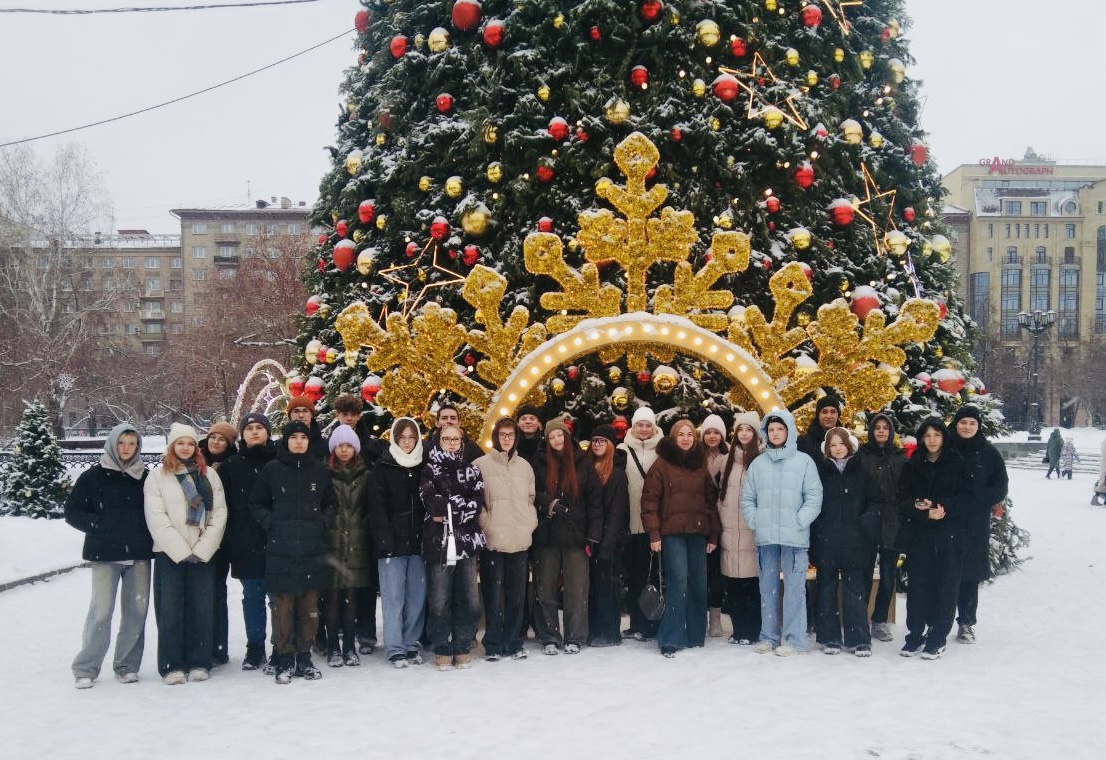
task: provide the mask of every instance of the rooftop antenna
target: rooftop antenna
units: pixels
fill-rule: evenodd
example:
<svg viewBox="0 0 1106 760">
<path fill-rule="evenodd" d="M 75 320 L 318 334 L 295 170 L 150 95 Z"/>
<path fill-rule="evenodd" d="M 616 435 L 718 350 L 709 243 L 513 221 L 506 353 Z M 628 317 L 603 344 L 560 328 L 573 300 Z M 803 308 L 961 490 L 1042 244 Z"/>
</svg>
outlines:
<svg viewBox="0 0 1106 760">
<path fill-rule="evenodd" d="M 247 180 L 247 205 L 252 201 L 252 196 L 250 182 L 251 181 Z"/>
</svg>

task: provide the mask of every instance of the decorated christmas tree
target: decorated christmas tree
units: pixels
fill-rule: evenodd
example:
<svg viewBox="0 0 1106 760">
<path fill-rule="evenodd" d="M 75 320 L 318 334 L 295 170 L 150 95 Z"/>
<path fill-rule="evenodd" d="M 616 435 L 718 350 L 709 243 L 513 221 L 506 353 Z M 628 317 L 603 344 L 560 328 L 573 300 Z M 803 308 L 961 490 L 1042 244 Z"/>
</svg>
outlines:
<svg viewBox="0 0 1106 760">
<path fill-rule="evenodd" d="M 19 426 L 11 458 L 0 475 L 2 490 L 2 507 L 0 513 L 38 518 L 63 518 L 64 504 L 71 485 L 62 462 L 60 450 L 52 434 L 49 416 L 45 407 L 40 401 L 25 402 L 25 410 Z"/>
<path fill-rule="evenodd" d="M 1002 425 L 994 401 L 972 374 L 966 325 L 941 221 L 939 176 L 925 146 L 901 0 L 727 0 L 593 0 L 571 3 L 542 0 L 365 0 L 356 12 L 358 63 L 347 72 L 332 169 L 324 179 L 314 221 L 326 229 L 313 253 L 301 340 L 305 360 L 288 387 L 321 400 L 359 389 L 385 422 L 396 414 L 426 415 L 441 396 L 456 402 L 472 435 L 523 402 L 538 403 L 549 416 L 567 412 L 585 432 L 600 420 L 622 425 L 638 404 L 648 404 L 665 417 L 787 405 L 804 420 L 821 394 L 836 393 L 846 403 L 846 425 L 863 427 L 866 413 L 887 407 L 905 433 L 932 412 L 946 417 L 968 399 L 983 407 L 989 432 Z"/>
</svg>

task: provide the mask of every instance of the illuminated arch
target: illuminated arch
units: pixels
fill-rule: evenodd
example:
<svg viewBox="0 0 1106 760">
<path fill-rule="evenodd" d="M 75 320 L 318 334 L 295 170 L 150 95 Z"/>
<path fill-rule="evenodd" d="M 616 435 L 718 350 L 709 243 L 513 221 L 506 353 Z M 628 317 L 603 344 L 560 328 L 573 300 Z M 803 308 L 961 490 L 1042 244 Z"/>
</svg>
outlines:
<svg viewBox="0 0 1106 760">
<path fill-rule="evenodd" d="M 522 358 L 493 397 L 479 439 L 486 449 L 492 449 L 491 436 L 495 421 L 504 416 L 513 416 L 516 409 L 533 389 L 539 386 L 561 366 L 582 356 L 593 354 L 612 343 L 628 346 L 662 346 L 710 362 L 725 374 L 733 384 L 743 387 L 758 405 L 762 414 L 785 407 L 768 374 L 748 351 L 685 318 L 672 315 L 635 312 L 607 318 L 583 321 L 568 331 L 556 335 Z"/>
</svg>

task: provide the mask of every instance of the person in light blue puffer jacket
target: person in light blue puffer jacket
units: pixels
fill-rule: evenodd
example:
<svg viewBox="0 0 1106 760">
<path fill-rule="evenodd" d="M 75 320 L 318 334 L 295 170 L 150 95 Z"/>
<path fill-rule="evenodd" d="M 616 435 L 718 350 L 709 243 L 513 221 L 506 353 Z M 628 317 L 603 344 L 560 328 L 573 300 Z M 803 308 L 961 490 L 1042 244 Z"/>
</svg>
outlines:
<svg viewBox="0 0 1106 760">
<path fill-rule="evenodd" d="M 820 513 L 823 493 L 817 467 L 811 457 L 797 450 L 797 433 L 794 418 L 788 410 L 774 410 L 766 415 L 761 426 L 767 449 L 750 464 L 742 489 L 741 504 L 742 517 L 755 535 L 762 606 L 762 626 L 756 652 L 786 656 L 807 650 L 806 587 L 810 526 Z M 779 603 L 781 571 L 784 579 L 782 624 Z"/>
</svg>

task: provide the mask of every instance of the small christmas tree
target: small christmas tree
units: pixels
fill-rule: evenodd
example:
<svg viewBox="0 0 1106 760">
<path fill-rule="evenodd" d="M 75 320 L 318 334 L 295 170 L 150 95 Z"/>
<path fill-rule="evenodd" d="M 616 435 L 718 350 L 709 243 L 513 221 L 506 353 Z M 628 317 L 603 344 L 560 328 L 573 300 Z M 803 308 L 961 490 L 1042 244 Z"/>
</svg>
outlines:
<svg viewBox="0 0 1106 760">
<path fill-rule="evenodd" d="M 63 517 L 63 506 L 71 484 L 61 460 L 60 449 L 51 433 L 49 416 L 45 407 L 40 401 L 25 402 L 25 410 L 18 429 L 17 440 L 13 448 L 13 456 L 3 472 L 3 514 L 52 519 Z"/>
</svg>

